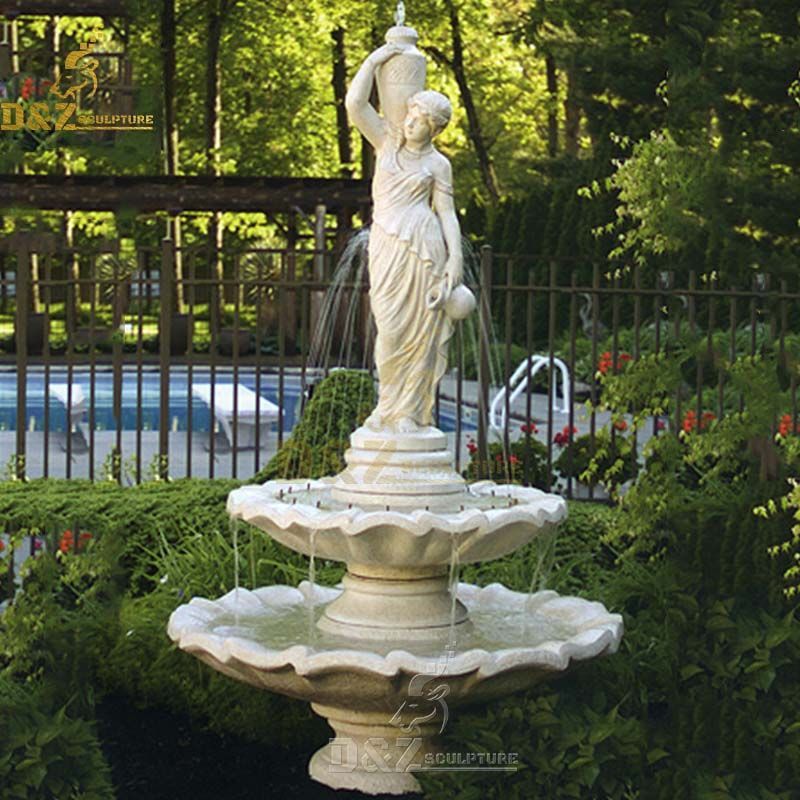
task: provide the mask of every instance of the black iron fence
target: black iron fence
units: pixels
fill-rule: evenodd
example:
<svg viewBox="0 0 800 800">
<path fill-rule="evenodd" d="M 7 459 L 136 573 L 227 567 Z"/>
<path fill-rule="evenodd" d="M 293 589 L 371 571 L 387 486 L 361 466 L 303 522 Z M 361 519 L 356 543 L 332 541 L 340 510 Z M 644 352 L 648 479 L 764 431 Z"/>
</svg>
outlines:
<svg viewBox="0 0 800 800">
<path fill-rule="evenodd" d="M 363 252 L 354 248 L 347 266 L 335 269 L 335 255 L 325 248 L 254 249 L 214 253 L 205 247 L 175 248 L 169 239 L 154 248 L 130 248 L 117 241 L 90 252 L 62 247 L 54 237 L 21 233 L 0 243 L 0 450 L 10 478 L 59 476 L 134 482 L 167 477 L 251 477 L 290 435 L 312 385 L 334 367 L 370 368 L 372 335 Z M 437 424 L 451 436 L 457 468 L 473 477 L 508 477 L 590 499 L 605 496 L 599 485 L 580 486 L 582 454 L 593 452 L 599 435 L 623 442 L 634 463 L 645 439 L 667 426 L 700 425 L 746 403 L 719 365 L 743 355 L 774 354 L 787 368 L 786 413 L 797 427 L 795 354 L 800 320 L 800 293 L 757 273 L 749 287 L 724 286 L 714 277 L 593 266 L 591 283 L 580 283 L 571 263 L 499 255 L 484 247 L 468 280 L 480 299 L 478 312 L 458 329 L 451 348 L 452 369 L 441 383 L 436 406 Z M 604 373 L 676 347 L 693 354 L 667 412 L 650 419 L 645 430 L 629 431 L 627 421 L 598 410 Z"/>
</svg>

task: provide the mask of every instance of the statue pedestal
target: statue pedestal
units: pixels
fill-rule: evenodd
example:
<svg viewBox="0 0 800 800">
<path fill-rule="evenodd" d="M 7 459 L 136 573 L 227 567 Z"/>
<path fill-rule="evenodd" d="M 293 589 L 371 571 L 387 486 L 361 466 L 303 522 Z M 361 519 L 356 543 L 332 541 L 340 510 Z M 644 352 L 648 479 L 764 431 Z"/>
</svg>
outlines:
<svg viewBox="0 0 800 800">
<path fill-rule="evenodd" d="M 351 447 L 345 454 L 346 467 L 336 478 L 331 491 L 332 497 L 337 501 L 362 507 L 419 509 L 459 508 L 459 498 L 466 490 L 466 482 L 453 468 L 452 454 L 447 450 L 447 436 L 435 427 L 428 427 L 413 433 L 374 432 L 362 426 L 350 436 Z"/>
</svg>

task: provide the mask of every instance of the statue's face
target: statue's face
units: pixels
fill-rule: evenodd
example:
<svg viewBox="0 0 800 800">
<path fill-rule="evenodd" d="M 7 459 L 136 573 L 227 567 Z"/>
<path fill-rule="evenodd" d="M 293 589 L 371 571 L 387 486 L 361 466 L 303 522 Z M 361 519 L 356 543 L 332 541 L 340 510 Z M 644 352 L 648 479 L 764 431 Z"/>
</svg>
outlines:
<svg viewBox="0 0 800 800">
<path fill-rule="evenodd" d="M 428 117 L 416 106 L 411 106 L 408 111 L 403 124 L 405 138 L 407 142 L 418 145 L 424 145 L 431 141 L 433 137 L 433 131 Z"/>
</svg>

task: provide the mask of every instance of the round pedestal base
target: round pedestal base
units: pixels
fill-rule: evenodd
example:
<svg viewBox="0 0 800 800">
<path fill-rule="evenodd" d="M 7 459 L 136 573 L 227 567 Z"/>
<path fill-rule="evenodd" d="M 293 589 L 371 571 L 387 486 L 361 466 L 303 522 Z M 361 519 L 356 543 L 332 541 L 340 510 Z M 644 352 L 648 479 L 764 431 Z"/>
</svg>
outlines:
<svg viewBox="0 0 800 800">
<path fill-rule="evenodd" d="M 462 631 L 469 625 L 466 607 L 459 601 L 453 599 L 448 589 L 448 577 L 442 574 L 425 577 L 410 578 L 365 576 L 348 572 L 343 579 L 344 592 L 327 607 L 318 622 L 318 627 L 327 633 L 361 639 L 392 641 L 396 640 L 431 641 L 445 640 L 452 625 Z"/>
<path fill-rule="evenodd" d="M 345 789 L 370 794 L 402 794 L 420 792 L 421 788 L 413 772 L 425 767 L 427 758 L 439 751 L 436 738 L 440 731 L 441 721 L 422 725 L 412 718 L 405 719 L 401 709 L 391 720 L 379 712 L 358 712 L 312 704 L 312 709 L 321 716 L 325 717 L 335 733 L 335 738 L 314 754 L 309 764 L 309 775 L 315 780 L 334 789 Z"/>
<path fill-rule="evenodd" d="M 350 436 L 350 447 L 345 454 L 346 468 L 337 475 L 331 490 L 331 497 L 339 502 L 366 508 L 441 509 L 457 509 L 466 490 L 466 481 L 452 467 L 452 455 L 447 449 L 447 436 L 434 427 L 427 427 L 411 433 L 377 432 L 361 427 Z"/>
</svg>

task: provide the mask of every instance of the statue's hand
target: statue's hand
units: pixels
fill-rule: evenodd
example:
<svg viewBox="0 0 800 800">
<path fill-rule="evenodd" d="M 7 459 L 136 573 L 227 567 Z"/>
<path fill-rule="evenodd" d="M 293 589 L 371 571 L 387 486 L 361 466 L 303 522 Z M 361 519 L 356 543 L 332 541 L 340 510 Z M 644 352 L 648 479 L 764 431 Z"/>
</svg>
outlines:
<svg viewBox="0 0 800 800">
<path fill-rule="evenodd" d="M 461 258 L 450 258 L 445 265 L 445 277 L 448 290 L 451 290 L 462 283 L 463 279 L 463 262 Z"/>
<path fill-rule="evenodd" d="M 374 68 L 383 64 L 391 58 L 403 52 L 405 47 L 397 43 L 388 43 L 378 48 L 369 55 L 368 60 Z"/>
</svg>

